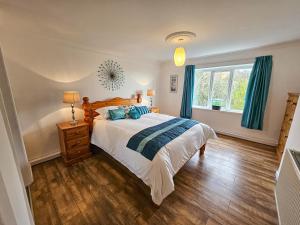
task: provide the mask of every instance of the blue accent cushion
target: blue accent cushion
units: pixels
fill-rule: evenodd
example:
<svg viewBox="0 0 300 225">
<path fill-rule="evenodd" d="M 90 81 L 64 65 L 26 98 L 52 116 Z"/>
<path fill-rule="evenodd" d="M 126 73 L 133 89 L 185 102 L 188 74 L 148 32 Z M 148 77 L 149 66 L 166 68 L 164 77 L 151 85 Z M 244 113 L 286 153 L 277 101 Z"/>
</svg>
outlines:
<svg viewBox="0 0 300 225">
<path fill-rule="evenodd" d="M 108 110 L 110 117 L 111 120 L 115 120 L 124 119 L 126 118 L 125 110 L 122 108 L 117 108 L 119 109 L 109 110 Z"/>
<path fill-rule="evenodd" d="M 150 112 L 147 106 L 137 106 L 135 107 L 138 112 L 142 115 L 145 114 L 150 113 Z"/>
<path fill-rule="evenodd" d="M 141 115 L 138 110 L 134 107 L 135 108 L 130 109 L 129 113 L 127 114 L 131 117 L 130 118 L 134 119 L 138 119 L 142 116 Z"/>
</svg>

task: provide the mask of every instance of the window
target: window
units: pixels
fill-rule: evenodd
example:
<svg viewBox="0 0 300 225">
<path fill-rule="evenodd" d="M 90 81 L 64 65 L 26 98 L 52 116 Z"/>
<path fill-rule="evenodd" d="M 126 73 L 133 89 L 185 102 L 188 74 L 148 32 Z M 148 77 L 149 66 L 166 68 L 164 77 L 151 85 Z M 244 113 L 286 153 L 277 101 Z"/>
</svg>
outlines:
<svg viewBox="0 0 300 225">
<path fill-rule="evenodd" d="M 212 105 L 216 105 L 220 106 L 222 110 L 229 111 L 234 111 L 241 112 L 244 107 L 245 96 L 249 78 L 253 65 L 251 64 L 247 64 L 243 65 L 209 68 L 201 69 L 196 69 L 195 74 L 194 99 L 193 106 L 211 109 Z"/>
</svg>

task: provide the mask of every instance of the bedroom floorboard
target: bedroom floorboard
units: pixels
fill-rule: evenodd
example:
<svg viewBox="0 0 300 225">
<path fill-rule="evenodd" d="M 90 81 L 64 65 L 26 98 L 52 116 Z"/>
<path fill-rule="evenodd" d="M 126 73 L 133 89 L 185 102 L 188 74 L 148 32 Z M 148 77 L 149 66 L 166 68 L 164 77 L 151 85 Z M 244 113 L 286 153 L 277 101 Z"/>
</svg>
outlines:
<svg viewBox="0 0 300 225">
<path fill-rule="evenodd" d="M 191 224 L 202 225 L 239 225 L 246 224 L 251 225 L 278 224 L 274 193 L 275 180 L 274 175 L 278 165 L 275 154 L 269 147 L 237 139 L 222 136 L 217 140 L 210 140 L 206 146 L 206 150 L 204 156 L 195 155 L 178 173 L 174 178 L 175 186 L 175 191 L 165 199 L 159 208 L 151 202 L 150 189 L 137 178 L 104 154 L 98 154 L 84 161 L 67 168 L 59 158 L 34 166 L 33 171 L 35 180 L 31 187 L 34 214 L 36 225 L 60 225 L 71 224 L 85 225 L 100 224 L 104 225 L 125 224 L 174 224 L 187 225 Z"/>
</svg>

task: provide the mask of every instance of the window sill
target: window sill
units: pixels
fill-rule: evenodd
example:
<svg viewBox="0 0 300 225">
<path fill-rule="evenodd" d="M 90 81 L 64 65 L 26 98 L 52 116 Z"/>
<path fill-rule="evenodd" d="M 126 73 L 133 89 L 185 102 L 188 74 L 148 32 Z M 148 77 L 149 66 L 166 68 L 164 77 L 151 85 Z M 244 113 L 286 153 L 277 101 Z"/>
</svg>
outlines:
<svg viewBox="0 0 300 225">
<path fill-rule="evenodd" d="M 232 110 L 223 110 L 225 109 L 217 110 L 212 110 L 214 109 L 198 106 L 192 106 L 193 109 L 202 110 L 212 111 L 217 112 L 229 113 L 238 114 L 242 114 L 243 112 L 244 111 Z"/>
</svg>

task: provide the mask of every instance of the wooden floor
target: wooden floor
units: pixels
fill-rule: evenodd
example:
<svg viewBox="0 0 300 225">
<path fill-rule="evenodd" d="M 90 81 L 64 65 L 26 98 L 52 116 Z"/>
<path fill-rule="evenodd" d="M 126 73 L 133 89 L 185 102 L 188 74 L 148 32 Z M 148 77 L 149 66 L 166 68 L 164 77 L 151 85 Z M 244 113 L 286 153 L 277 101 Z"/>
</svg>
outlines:
<svg viewBox="0 0 300 225">
<path fill-rule="evenodd" d="M 168 224 L 172 225 L 177 224 L 187 225 L 192 224 L 203 225 L 234 224 L 238 225 L 247 224 L 261 225 L 266 224 L 278 224 L 276 208 L 273 191 L 274 187 L 274 176 L 277 166 L 275 158 L 275 153 L 266 147 L 251 143 L 230 138 L 223 137 L 217 140 L 209 141 L 206 148 L 205 156 L 200 158 L 198 153 L 181 169 L 175 177 L 175 191 L 164 200 L 161 206 L 157 207 L 151 202 L 149 190 L 140 180 L 126 171 L 117 163 L 102 154 L 98 154 L 86 160 L 71 167 L 65 167 L 61 159 L 55 159 L 33 167 L 33 171 L 35 180 L 31 188 L 32 194 L 35 219 L 37 225 L 58 224 L 85 224 L 89 225 L 96 224 L 110 225 L 117 224 Z"/>
</svg>

